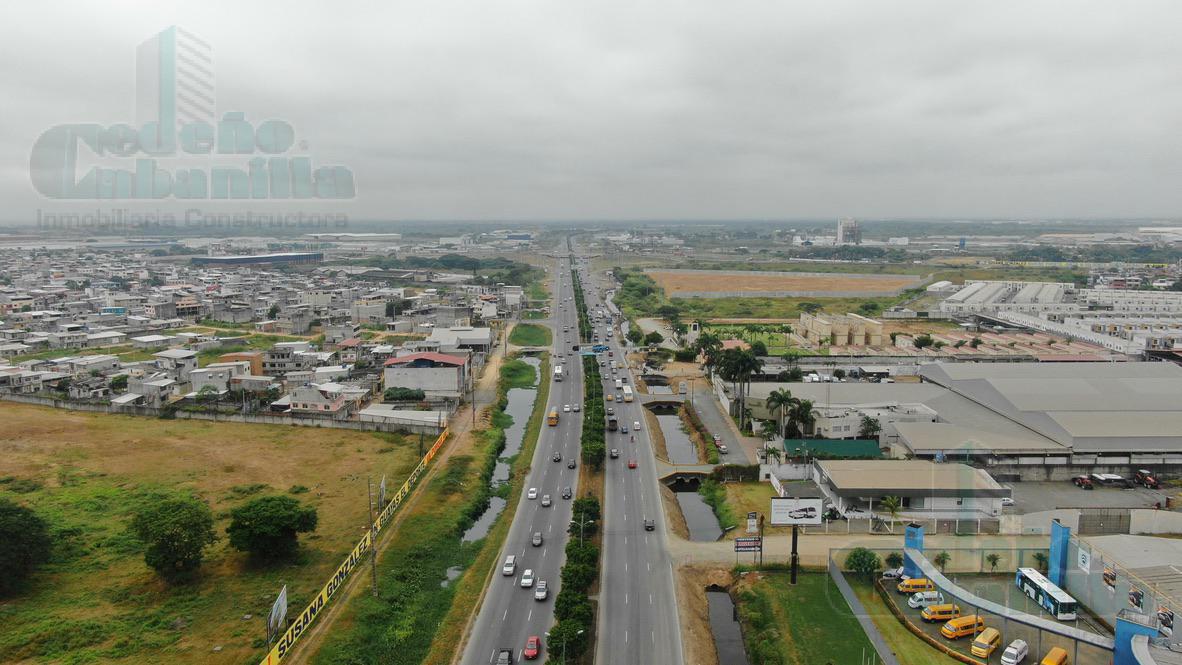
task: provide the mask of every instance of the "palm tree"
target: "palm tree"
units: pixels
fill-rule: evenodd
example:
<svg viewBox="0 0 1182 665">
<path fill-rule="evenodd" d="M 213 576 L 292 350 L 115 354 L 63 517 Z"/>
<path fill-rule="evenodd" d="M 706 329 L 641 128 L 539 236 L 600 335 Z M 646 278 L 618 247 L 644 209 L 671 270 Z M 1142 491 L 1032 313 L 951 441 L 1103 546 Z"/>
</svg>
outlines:
<svg viewBox="0 0 1182 665">
<path fill-rule="evenodd" d="M 779 433 L 777 425 L 774 421 L 769 420 L 761 421 L 760 433 L 762 438 L 766 441 L 771 441 L 775 439 Z"/>
<path fill-rule="evenodd" d="M 787 425 L 792 434 L 792 438 L 803 438 L 816 421 L 816 417 L 813 413 L 813 403 L 809 400 L 798 400 L 792 406 L 789 411 Z"/>
<path fill-rule="evenodd" d="M 775 460 L 775 464 L 778 465 L 782 462 L 783 456 L 783 450 L 780 446 L 774 445 L 769 446 L 765 444 L 764 453 L 765 451 L 765 463 L 771 464 L 773 459 Z"/>
<path fill-rule="evenodd" d="M 986 556 L 986 560 L 989 564 L 991 568 L 991 572 L 995 573 L 1000 560 L 1000 555 L 997 553 L 991 553 Z"/>
<path fill-rule="evenodd" d="M 951 556 L 947 551 L 940 551 L 933 559 L 933 561 L 944 573 L 946 565 L 950 562 Z"/>
<path fill-rule="evenodd" d="M 743 429 L 747 419 L 747 399 L 750 389 L 751 376 L 763 368 L 763 361 L 749 350 L 735 349 L 729 349 L 727 353 L 734 351 L 731 362 L 735 376 L 740 385 L 740 409 L 741 417 L 739 429 Z"/>
<path fill-rule="evenodd" d="M 791 390 L 783 389 L 779 389 L 770 393 L 765 403 L 769 411 L 774 412 L 779 411 L 779 429 L 782 434 L 784 431 L 784 419 L 787 409 L 793 406 L 798 400 L 792 396 Z"/>
<path fill-rule="evenodd" d="M 880 505 L 882 509 L 888 513 L 891 519 L 891 528 L 892 534 L 894 524 L 902 508 L 902 502 L 899 496 L 887 496 L 882 498 Z"/>
</svg>

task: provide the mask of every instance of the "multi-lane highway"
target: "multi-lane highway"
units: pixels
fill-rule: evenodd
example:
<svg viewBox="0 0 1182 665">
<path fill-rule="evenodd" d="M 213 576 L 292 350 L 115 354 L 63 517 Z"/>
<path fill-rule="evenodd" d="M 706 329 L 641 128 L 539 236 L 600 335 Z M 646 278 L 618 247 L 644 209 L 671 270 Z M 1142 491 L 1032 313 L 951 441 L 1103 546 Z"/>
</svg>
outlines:
<svg viewBox="0 0 1182 665">
<path fill-rule="evenodd" d="M 546 411 L 555 406 L 559 413 L 559 425 L 543 426 L 517 510 L 495 572 L 480 609 L 462 660 L 465 665 L 481 665 L 494 662 L 500 648 L 513 650 L 513 662 L 520 662 L 526 641 L 530 636 L 541 636 L 553 626 L 553 603 L 558 593 L 573 499 L 562 499 L 563 488 L 569 487 L 577 498 L 578 468 L 570 469 L 567 465 L 572 459 L 581 464 L 579 453 L 582 413 L 573 411 L 574 405 L 583 405 L 583 375 L 581 359 L 570 351 L 571 344 L 577 344 L 578 330 L 568 259 L 553 263 L 551 277 L 555 296 L 551 322 L 554 335 L 552 365 L 561 364 L 564 368 L 562 381 L 552 383 Z M 546 581 L 549 587 L 548 599 L 535 601 L 534 588 L 521 587 L 522 574 L 531 569 L 536 579 Z M 513 575 L 502 575 L 501 567 L 507 555 L 516 555 L 516 569 Z M 534 533 L 542 533 L 542 544 L 536 547 L 531 542 Z M 548 508 L 542 505 L 543 495 L 549 495 L 552 503 Z M 528 498 L 529 488 L 537 488 L 537 499 Z M 540 381 L 554 381 L 553 371 L 549 376 L 540 377 Z M 561 461 L 553 462 L 553 453 L 561 453 Z M 563 412 L 564 405 L 571 405 L 572 412 Z M 543 637 L 543 661 L 547 646 Z"/>
<path fill-rule="evenodd" d="M 554 361 L 564 366 L 564 380 L 552 384 L 548 407 L 558 408 L 560 420 L 557 427 L 543 427 L 525 488 L 537 488 L 538 498 L 530 500 L 524 491 L 516 515 L 462 658 L 465 665 L 495 663 L 499 649 L 512 649 L 514 663 L 523 659 L 522 649 L 530 636 L 542 636 L 553 626 L 553 601 L 557 595 L 572 502 L 561 497 L 562 489 L 569 486 L 577 497 L 577 469 L 567 469 L 567 460 L 579 460 L 582 412 L 564 412 L 564 405 L 583 405 L 583 377 L 581 357 L 570 348 L 579 341 L 577 315 L 573 299 L 570 260 L 557 260 L 553 280 L 555 296 L 553 324 L 556 355 Z M 607 404 L 630 432 L 606 432 L 607 447 L 619 449 L 619 457 L 606 459 L 605 491 L 596 662 L 602 665 L 682 665 L 683 659 L 672 566 L 665 544 L 666 527 L 657 480 L 655 458 L 639 397 L 629 404 L 615 399 Z M 625 346 L 617 329 L 607 338 L 611 323 L 603 320 L 593 323 L 600 343 L 608 345 L 611 353 L 599 353 L 604 394 L 623 395 L 613 384 L 617 377 L 635 388 L 635 376 L 625 360 Z M 580 275 L 589 312 L 603 305 L 597 277 L 584 269 Z M 548 600 L 535 602 L 533 589 L 520 587 L 521 577 L 527 568 L 550 586 Z M 510 554 L 517 556 L 516 572 L 511 576 L 501 575 L 500 566 Z M 531 544 L 532 534 L 541 532 L 544 544 L 536 548 Z M 543 494 L 552 497 L 552 507 L 541 506 Z M 555 450 L 561 454 L 562 462 L 551 461 Z M 652 520 L 653 530 L 645 529 L 646 520 Z M 544 644 L 544 652 L 559 645 Z M 612 363 L 621 364 L 613 375 Z"/>
<path fill-rule="evenodd" d="M 610 402 L 620 423 L 628 425 L 629 433 L 607 432 L 607 448 L 619 448 L 620 456 L 606 462 L 602 573 L 597 628 L 596 662 L 602 665 L 627 665 L 638 664 L 681 665 L 683 658 L 672 566 L 665 542 L 666 528 L 658 486 L 654 453 L 639 396 L 632 403 Z M 605 361 L 619 361 L 623 366 L 614 376 L 607 365 L 601 368 L 604 390 L 619 394 L 614 385 L 614 378 L 623 377 L 628 385 L 635 387 L 635 375 L 624 360 L 625 347 L 617 328 L 615 334 L 606 341 L 611 350 L 611 357 L 601 354 Z M 596 275 L 587 272 L 580 276 L 587 291 L 586 302 L 589 310 L 601 303 Z M 595 326 L 603 340 L 607 325 L 600 323 Z M 645 529 L 645 519 L 655 522 L 652 532 Z M 631 460 L 636 460 L 636 469 L 628 468 Z M 635 423 L 641 424 L 639 432 L 634 429 Z"/>
</svg>

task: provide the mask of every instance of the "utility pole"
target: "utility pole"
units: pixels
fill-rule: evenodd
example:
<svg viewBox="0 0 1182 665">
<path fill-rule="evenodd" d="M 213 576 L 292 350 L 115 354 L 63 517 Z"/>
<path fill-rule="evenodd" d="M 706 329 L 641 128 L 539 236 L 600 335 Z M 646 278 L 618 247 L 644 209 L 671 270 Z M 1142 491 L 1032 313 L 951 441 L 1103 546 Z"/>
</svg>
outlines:
<svg viewBox="0 0 1182 665">
<path fill-rule="evenodd" d="M 373 495 L 372 478 L 367 475 L 368 507 L 371 555 L 372 593 L 373 597 L 378 597 L 378 583 L 376 563 L 376 557 L 377 535 L 374 525 L 375 515 L 374 517 Z"/>
</svg>

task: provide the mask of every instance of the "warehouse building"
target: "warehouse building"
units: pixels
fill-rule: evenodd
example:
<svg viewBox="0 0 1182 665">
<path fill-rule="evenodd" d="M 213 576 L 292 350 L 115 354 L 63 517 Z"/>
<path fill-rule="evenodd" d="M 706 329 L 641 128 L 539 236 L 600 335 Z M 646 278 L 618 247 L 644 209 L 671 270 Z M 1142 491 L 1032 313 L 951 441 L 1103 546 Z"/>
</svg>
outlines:
<svg viewBox="0 0 1182 665">
<path fill-rule="evenodd" d="M 1002 513 L 1002 499 L 1011 497 L 1011 489 L 999 485 L 986 471 L 961 464 L 939 464 L 922 460 L 818 460 L 813 462 L 811 472 L 813 480 L 832 505 L 842 514 L 863 510 L 872 513 L 875 505 L 887 496 L 900 497 L 903 513 L 915 516 L 921 513 L 929 517 L 959 519 L 974 517 L 996 517 Z"/>
</svg>

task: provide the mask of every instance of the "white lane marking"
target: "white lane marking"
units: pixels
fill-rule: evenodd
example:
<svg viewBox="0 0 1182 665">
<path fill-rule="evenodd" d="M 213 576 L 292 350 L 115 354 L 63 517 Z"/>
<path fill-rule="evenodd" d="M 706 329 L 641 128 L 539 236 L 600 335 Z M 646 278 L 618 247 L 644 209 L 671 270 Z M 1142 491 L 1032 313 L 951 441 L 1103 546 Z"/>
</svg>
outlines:
<svg viewBox="0 0 1182 665">
<path fill-rule="evenodd" d="M 625 642 L 628 643 L 629 639 L 629 634 L 627 630 L 625 632 Z"/>
<path fill-rule="evenodd" d="M 625 563 L 625 570 L 627 573 L 629 569 L 629 565 L 626 561 Z"/>
<path fill-rule="evenodd" d="M 629 600 L 629 595 L 626 591 L 625 598 L 625 604 L 628 604 Z"/>
<path fill-rule="evenodd" d="M 646 562 L 647 570 L 651 572 L 651 562 L 648 562 L 647 564 Z"/>
<path fill-rule="evenodd" d="M 505 621 L 507 617 L 507 609 L 506 609 L 503 615 L 502 620 L 503 621 Z"/>
<path fill-rule="evenodd" d="M 652 642 L 655 646 L 655 631 L 651 631 L 650 633 Z"/>
<path fill-rule="evenodd" d="M 490 656 L 489 661 L 491 663 L 495 657 L 496 655 L 496 651 L 495 648 Z"/>
<path fill-rule="evenodd" d="M 542 558 L 545 559 L 546 555 L 547 548 L 544 548 Z"/>
<path fill-rule="evenodd" d="M 531 620 L 532 618 L 532 608 L 527 616 L 527 622 Z M 651 594 L 650 596 L 650 605 L 651 603 Z"/>
<path fill-rule="evenodd" d="M 649 595 L 650 605 L 654 604 L 653 603 L 653 597 L 651 593 Z"/>
</svg>

